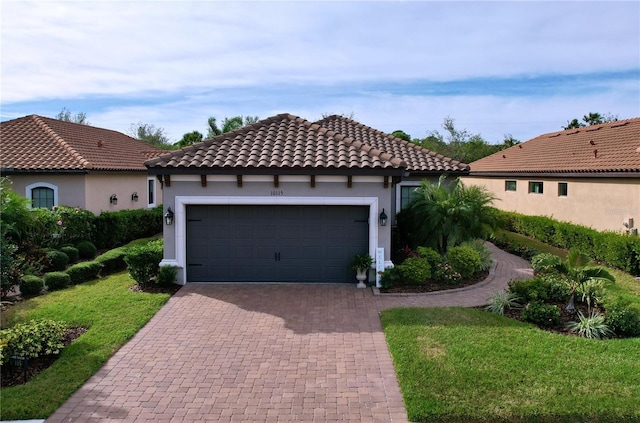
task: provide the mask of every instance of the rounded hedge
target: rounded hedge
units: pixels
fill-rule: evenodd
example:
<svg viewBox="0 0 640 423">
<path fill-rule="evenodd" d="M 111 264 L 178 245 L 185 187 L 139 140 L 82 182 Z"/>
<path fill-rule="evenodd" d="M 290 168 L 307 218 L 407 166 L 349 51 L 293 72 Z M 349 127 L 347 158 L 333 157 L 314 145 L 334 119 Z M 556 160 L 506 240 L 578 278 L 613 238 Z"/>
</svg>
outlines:
<svg viewBox="0 0 640 423">
<path fill-rule="evenodd" d="M 20 292 L 24 295 L 35 295 L 40 294 L 44 287 L 44 283 L 41 277 L 33 275 L 26 275 L 21 278 L 20 287 Z"/>
<path fill-rule="evenodd" d="M 459 273 L 465 279 L 469 278 L 477 272 L 481 270 L 482 260 L 479 253 L 471 247 L 463 246 L 457 246 L 449 249 L 447 253 L 447 261 L 455 271 Z"/>
<path fill-rule="evenodd" d="M 82 259 L 90 260 L 96 257 L 97 253 L 97 248 L 91 241 L 85 240 L 77 244 L 76 247 L 79 253 L 79 257 Z"/>
<path fill-rule="evenodd" d="M 61 251 L 56 250 L 52 250 L 47 252 L 47 257 L 49 258 L 50 264 L 48 267 L 48 270 L 55 271 L 60 271 L 64 270 L 69 262 L 69 256 Z"/>
<path fill-rule="evenodd" d="M 69 286 L 71 282 L 70 276 L 66 273 L 62 272 L 52 272 L 44 274 L 44 282 L 50 291 L 61 289 L 65 288 Z"/>
<path fill-rule="evenodd" d="M 420 286 L 424 284 L 427 280 L 431 278 L 431 268 L 427 259 L 418 257 L 410 257 L 397 267 L 398 269 L 403 283 L 407 285 Z"/>
<path fill-rule="evenodd" d="M 70 246 L 67 246 L 60 248 L 60 252 L 61 251 L 67 255 L 69 259 L 69 263 L 74 263 L 78 261 L 79 259 L 79 251 L 77 248 Z"/>
</svg>

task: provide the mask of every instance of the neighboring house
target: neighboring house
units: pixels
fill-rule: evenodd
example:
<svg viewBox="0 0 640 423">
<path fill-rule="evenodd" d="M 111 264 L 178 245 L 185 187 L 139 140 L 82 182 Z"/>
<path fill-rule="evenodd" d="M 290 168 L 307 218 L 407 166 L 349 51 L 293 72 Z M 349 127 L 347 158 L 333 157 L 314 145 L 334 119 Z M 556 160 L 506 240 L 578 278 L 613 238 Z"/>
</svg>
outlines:
<svg viewBox="0 0 640 423">
<path fill-rule="evenodd" d="M 542 215 L 600 230 L 625 231 L 628 226 L 640 227 L 640 118 L 620 121 L 545 134 L 472 163 L 470 175 L 462 179 L 465 183 L 485 186 L 499 199 L 493 204 L 500 209 L 530 215 Z"/>
<path fill-rule="evenodd" d="M 354 254 L 367 252 L 376 259 L 378 266 L 390 267 L 391 223 L 400 202 L 404 178 L 437 177 L 444 173 L 467 174 L 467 166 L 432 153 L 427 150 L 342 117 L 333 116 L 315 123 L 287 114 L 281 114 L 146 162 L 150 174 L 162 179 L 165 211 L 173 214 L 173 225 L 164 227 L 164 257 L 162 265 L 178 266 L 178 282 L 243 282 L 262 281 L 291 282 L 355 282 L 354 273 L 348 267 Z M 390 223 L 381 221 L 385 214 Z"/>
<path fill-rule="evenodd" d="M 57 205 L 63 205 L 85 209 L 97 214 L 104 211 L 153 207 L 162 203 L 162 195 L 157 178 L 148 175 L 144 161 L 166 152 L 141 141 L 115 131 L 38 116 L 32 115 L 0 123 L 0 155 L 1 175 L 11 178 L 13 190 L 31 200 L 33 207 L 51 207 Z"/>
</svg>

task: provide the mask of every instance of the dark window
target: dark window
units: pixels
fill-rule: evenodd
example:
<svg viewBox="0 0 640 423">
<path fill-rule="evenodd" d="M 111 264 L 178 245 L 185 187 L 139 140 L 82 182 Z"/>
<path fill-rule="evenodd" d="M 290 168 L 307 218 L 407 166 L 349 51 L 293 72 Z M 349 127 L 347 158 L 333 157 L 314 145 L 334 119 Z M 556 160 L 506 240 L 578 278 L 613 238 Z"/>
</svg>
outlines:
<svg viewBox="0 0 640 423">
<path fill-rule="evenodd" d="M 154 205 L 155 203 L 155 181 L 152 179 L 148 179 L 148 205 Z"/>
<path fill-rule="evenodd" d="M 400 208 L 402 209 L 415 197 L 416 193 L 417 186 L 401 186 L 401 199 Z"/>
<path fill-rule="evenodd" d="M 38 187 L 31 190 L 32 203 L 32 207 L 37 208 L 46 208 L 51 209 L 54 205 L 54 190 L 50 188 L 44 187 Z"/>
<path fill-rule="evenodd" d="M 568 194 L 568 183 L 560 182 L 558 184 L 558 196 L 567 196 Z"/>
<path fill-rule="evenodd" d="M 543 182 L 529 182 L 529 193 L 533 193 L 542 194 L 543 192 Z"/>
<path fill-rule="evenodd" d="M 517 187 L 517 181 L 510 180 L 506 180 L 508 181 L 505 181 L 505 191 L 516 191 Z"/>
</svg>

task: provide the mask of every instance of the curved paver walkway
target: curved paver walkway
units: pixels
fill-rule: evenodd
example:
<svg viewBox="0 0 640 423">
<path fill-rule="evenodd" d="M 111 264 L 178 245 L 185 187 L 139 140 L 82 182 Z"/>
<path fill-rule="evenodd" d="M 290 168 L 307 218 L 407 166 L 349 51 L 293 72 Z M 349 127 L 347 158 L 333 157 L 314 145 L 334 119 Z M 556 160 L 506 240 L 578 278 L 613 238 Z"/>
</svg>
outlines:
<svg viewBox="0 0 640 423">
<path fill-rule="evenodd" d="M 95 375 L 49 418 L 46 422 L 83 422 L 106 421 L 147 422 L 189 421 L 194 422 L 407 422 L 407 416 L 379 318 L 379 311 L 394 306 L 474 306 L 483 304 L 492 292 L 503 289 L 512 277 L 531 275 L 527 261 L 501 251 L 490 245 L 498 265 L 486 281 L 471 288 L 416 296 L 375 295 L 372 289 L 356 289 L 355 285 L 235 284 L 188 284 L 172 297 L 150 322 L 112 357 L 99 372 Z"/>
</svg>

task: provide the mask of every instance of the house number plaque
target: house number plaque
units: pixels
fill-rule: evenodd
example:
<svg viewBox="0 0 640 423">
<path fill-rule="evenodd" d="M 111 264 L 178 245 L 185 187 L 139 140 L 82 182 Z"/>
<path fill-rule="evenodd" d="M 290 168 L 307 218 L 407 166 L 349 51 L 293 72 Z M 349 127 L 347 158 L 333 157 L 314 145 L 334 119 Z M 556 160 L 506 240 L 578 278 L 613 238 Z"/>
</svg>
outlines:
<svg viewBox="0 0 640 423">
<path fill-rule="evenodd" d="M 282 196 L 284 195 L 284 191 L 282 190 L 271 190 L 270 193 L 271 196 Z"/>
</svg>

